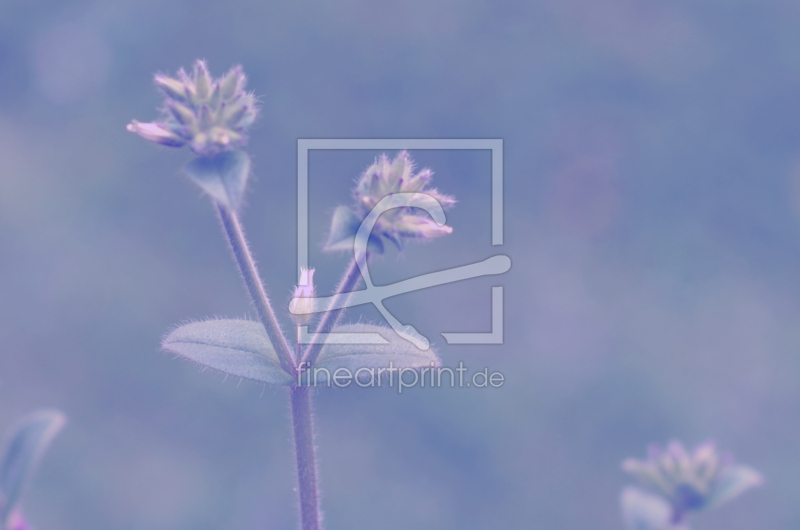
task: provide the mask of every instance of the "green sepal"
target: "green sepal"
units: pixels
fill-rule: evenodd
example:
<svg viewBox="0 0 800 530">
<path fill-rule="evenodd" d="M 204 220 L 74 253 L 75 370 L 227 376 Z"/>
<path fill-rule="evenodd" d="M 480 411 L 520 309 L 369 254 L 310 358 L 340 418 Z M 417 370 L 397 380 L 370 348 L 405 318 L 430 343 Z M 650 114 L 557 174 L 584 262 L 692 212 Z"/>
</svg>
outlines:
<svg viewBox="0 0 800 530">
<path fill-rule="evenodd" d="M 243 197 L 251 167 L 251 162 L 249 157 L 244 151 L 226 151 L 213 156 L 196 158 L 184 167 L 184 173 L 208 195 L 215 201 L 232 210 L 238 209 Z"/>
<path fill-rule="evenodd" d="M 335 209 L 332 219 L 328 239 L 323 249 L 326 251 L 343 251 L 354 252 L 355 238 L 363 219 L 358 216 L 348 206 L 340 206 Z M 371 233 L 368 242 L 368 253 L 381 254 L 384 252 L 384 245 L 380 238 Z"/>
</svg>

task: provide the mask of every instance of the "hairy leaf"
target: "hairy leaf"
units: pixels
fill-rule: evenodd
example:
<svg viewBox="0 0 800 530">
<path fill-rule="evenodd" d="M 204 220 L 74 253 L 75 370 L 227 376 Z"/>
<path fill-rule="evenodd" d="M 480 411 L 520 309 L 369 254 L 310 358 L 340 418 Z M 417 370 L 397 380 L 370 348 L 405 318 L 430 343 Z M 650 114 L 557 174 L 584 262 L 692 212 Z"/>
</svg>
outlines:
<svg viewBox="0 0 800 530">
<path fill-rule="evenodd" d="M 327 373 L 333 374 L 336 370 L 340 369 L 360 379 L 373 377 L 378 369 L 416 369 L 436 367 L 440 366 L 439 360 L 432 349 L 422 350 L 418 348 L 407 339 L 388 327 L 360 323 L 335 327 L 333 333 L 328 336 L 319 356 L 311 371 L 317 373 L 316 384 L 327 383 Z M 308 384 L 310 371 L 306 371 L 304 383 Z"/>
<path fill-rule="evenodd" d="M 0 528 L 4 528 L 22 492 L 38 462 L 43 455 L 47 447 L 54 437 L 63 426 L 66 420 L 64 414 L 56 410 L 43 409 L 35 412 L 24 418 L 11 428 L 4 457 L 0 465 L 0 522 Z"/>
<path fill-rule="evenodd" d="M 169 333 L 162 343 L 163 349 L 218 371 L 243 378 L 279 385 L 291 385 L 294 379 L 282 369 L 276 352 L 261 323 L 245 320 L 208 320 L 184 325 Z"/>
</svg>

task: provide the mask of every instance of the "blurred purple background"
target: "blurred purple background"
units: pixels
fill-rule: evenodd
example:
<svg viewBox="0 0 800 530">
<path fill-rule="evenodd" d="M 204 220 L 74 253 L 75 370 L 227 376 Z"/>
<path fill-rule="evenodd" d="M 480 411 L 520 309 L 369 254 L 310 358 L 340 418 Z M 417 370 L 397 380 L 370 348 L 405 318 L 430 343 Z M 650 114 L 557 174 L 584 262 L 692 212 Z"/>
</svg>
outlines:
<svg viewBox="0 0 800 530">
<path fill-rule="evenodd" d="M 490 330 L 490 277 L 389 299 L 387 307 L 433 339 L 445 364 L 503 371 L 507 382 L 501 389 L 321 390 L 316 399 L 323 504 L 329 529 L 622 529 L 618 503 L 624 457 L 643 457 L 647 443 L 679 438 L 689 445 L 711 438 L 766 475 L 766 486 L 694 521 L 704 530 L 793 529 L 800 525 L 800 31 L 800 4 L 786 0 L 429 2 L 270 2 L 5 0 L 0 12 L 0 427 L 41 406 L 58 407 L 69 416 L 23 502 L 38 530 L 292 528 L 297 524 L 286 392 L 205 372 L 158 351 L 161 335 L 186 319 L 248 315 L 249 306 L 209 205 L 179 173 L 190 153 L 152 146 L 124 130 L 130 119 L 152 120 L 161 101 L 150 81 L 154 72 L 172 73 L 204 57 L 216 76 L 241 63 L 264 107 L 249 141 L 255 169 L 243 221 L 276 305 L 287 303 L 296 277 L 296 143 L 298 138 L 502 138 L 505 143 L 505 246 L 490 246 L 488 152 L 411 152 L 420 165 L 433 168 L 435 186 L 460 200 L 448 218 L 453 236 L 386 256 L 371 269 L 377 284 L 483 259 L 502 249 L 514 266 L 505 277 L 505 345 L 448 347 L 438 332 Z M 347 259 L 319 252 L 332 208 L 348 201 L 353 179 L 374 160 L 375 151 L 311 153 L 312 260 L 320 293 L 330 292 Z"/>
</svg>

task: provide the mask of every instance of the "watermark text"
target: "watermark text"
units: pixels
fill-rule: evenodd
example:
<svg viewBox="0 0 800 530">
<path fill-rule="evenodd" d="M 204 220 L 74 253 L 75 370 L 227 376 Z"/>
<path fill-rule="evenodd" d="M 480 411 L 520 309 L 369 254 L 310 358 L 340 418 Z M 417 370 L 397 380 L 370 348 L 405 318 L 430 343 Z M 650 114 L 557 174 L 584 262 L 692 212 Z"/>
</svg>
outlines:
<svg viewBox="0 0 800 530">
<path fill-rule="evenodd" d="M 361 367 L 354 370 L 347 367 L 340 367 L 332 369 L 322 366 L 310 366 L 304 361 L 299 367 L 297 385 L 322 386 L 344 388 L 354 385 L 364 388 L 377 387 L 398 388 L 398 394 L 409 388 L 418 387 L 439 388 L 443 387 L 474 388 L 501 388 L 505 382 L 505 376 L 501 372 L 491 371 L 487 368 L 470 373 L 461 361 L 455 368 L 432 365 L 419 368 L 395 367 L 391 361 L 387 367 Z"/>
</svg>

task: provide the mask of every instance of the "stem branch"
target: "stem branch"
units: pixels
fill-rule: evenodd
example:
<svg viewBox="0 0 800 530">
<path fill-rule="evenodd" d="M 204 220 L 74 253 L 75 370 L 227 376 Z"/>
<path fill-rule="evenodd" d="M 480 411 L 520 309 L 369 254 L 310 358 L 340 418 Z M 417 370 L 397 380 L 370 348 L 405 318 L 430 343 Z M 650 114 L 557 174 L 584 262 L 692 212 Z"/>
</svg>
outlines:
<svg viewBox="0 0 800 530">
<path fill-rule="evenodd" d="M 293 385 L 290 389 L 299 490 L 302 530 L 319 530 L 321 526 L 319 508 L 319 499 L 316 472 L 314 436 L 311 402 L 312 387 Z M 334 302 L 342 296 L 347 296 L 355 289 L 362 278 L 358 264 L 352 259 L 337 287 Z M 300 367 L 311 365 L 319 355 L 323 344 L 317 344 L 315 339 L 306 350 L 301 357 L 300 330 L 298 326 L 297 358 Z M 344 313 L 344 308 L 325 312 L 313 338 L 318 339 L 320 333 L 329 333 Z"/>
<path fill-rule="evenodd" d="M 326 311 L 323 315 L 311 343 L 307 348 L 301 360 L 307 364 L 300 366 L 311 367 L 319 355 L 324 344 L 319 334 L 329 333 L 339 321 L 343 315 L 345 308 L 343 307 L 339 309 Z M 353 290 L 357 287 L 362 279 L 361 272 L 355 259 L 352 259 L 349 265 L 341 279 L 335 291 L 335 297 L 331 301 L 331 305 L 336 304 L 341 297 L 348 297 Z"/>
<path fill-rule="evenodd" d="M 259 320 L 265 328 L 268 336 L 276 350 L 282 367 L 286 372 L 294 377 L 296 373 L 296 366 L 291 350 L 278 322 L 256 268 L 241 226 L 235 212 L 215 201 L 216 208 L 231 249 L 248 292 L 254 305 Z"/>
</svg>

